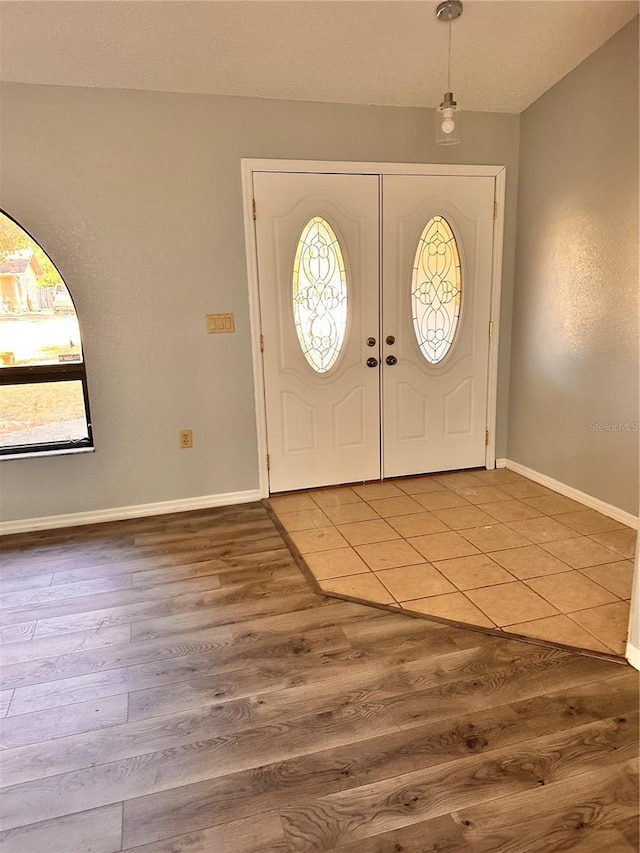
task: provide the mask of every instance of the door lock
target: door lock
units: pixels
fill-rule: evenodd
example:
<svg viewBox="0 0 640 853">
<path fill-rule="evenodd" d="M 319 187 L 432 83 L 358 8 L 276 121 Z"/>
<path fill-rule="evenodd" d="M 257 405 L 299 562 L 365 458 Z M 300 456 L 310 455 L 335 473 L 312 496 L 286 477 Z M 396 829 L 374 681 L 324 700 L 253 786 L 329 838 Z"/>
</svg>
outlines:
<svg viewBox="0 0 640 853">
<path fill-rule="evenodd" d="M 396 357 L 392 355 L 388 355 L 386 358 L 386 364 L 390 366 L 396 365 L 397 363 L 397 359 Z"/>
<path fill-rule="evenodd" d="M 390 335 L 386 337 L 386 344 L 389 345 L 393 345 L 395 342 L 395 337 L 392 335 Z"/>
<path fill-rule="evenodd" d="M 368 347 L 372 347 L 375 346 L 376 342 L 376 339 L 373 337 L 369 337 L 366 342 Z"/>
<path fill-rule="evenodd" d="M 374 368 L 378 366 L 378 361 L 375 357 L 372 357 L 368 358 L 366 363 L 369 368 Z"/>
</svg>

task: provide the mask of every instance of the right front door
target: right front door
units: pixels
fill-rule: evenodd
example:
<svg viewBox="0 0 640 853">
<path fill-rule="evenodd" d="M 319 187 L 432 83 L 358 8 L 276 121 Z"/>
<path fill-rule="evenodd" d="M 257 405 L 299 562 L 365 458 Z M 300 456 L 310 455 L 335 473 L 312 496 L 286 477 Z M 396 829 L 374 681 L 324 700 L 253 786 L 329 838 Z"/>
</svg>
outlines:
<svg viewBox="0 0 640 853">
<path fill-rule="evenodd" d="M 260 295 L 270 492 L 280 491 L 485 465 L 485 445 L 494 183 L 493 177 L 255 173 L 256 233 Z"/>
<path fill-rule="evenodd" d="M 383 358 L 382 393 L 383 476 L 387 477 L 484 466 L 487 410 L 489 335 L 492 258 L 494 179 L 490 177 L 387 175 L 383 177 L 382 230 L 383 234 L 382 317 Z"/>
</svg>

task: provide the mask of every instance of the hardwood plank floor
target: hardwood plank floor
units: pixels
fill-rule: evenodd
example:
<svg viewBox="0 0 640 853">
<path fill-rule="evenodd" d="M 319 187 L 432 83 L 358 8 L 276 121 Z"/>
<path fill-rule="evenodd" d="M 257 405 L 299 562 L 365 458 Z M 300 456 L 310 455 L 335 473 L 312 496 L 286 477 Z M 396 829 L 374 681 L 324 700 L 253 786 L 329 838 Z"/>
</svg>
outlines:
<svg viewBox="0 0 640 853">
<path fill-rule="evenodd" d="M 311 591 L 261 503 L 0 539 L 0 661 L 0 853 L 285 853 L 332 850 L 344 853 L 533 853 L 559 850 L 628 852 L 637 848 L 638 794 L 638 672 L 610 661 L 488 635 L 320 596 Z"/>
</svg>

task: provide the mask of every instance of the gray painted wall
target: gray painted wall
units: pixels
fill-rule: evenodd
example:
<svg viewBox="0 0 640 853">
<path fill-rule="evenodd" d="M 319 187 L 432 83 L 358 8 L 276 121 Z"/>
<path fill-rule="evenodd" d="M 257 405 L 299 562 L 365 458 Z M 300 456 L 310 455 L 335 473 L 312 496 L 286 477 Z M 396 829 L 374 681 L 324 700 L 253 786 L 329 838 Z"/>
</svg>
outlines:
<svg viewBox="0 0 640 853">
<path fill-rule="evenodd" d="M 0 514 L 4 521 L 246 490 L 257 487 L 257 457 L 240 175 L 241 157 L 409 162 L 447 162 L 507 165 L 507 197 L 499 389 L 498 456 L 506 452 L 510 323 L 514 258 L 519 119 L 511 115 L 471 113 L 464 116 L 464 142 L 453 150 L 434 146 L 432 111 L 156 93 L 5 84 L 2 89 L 0 203 L 41 242 L 59 267 L 76 300 L 83 332 L 96 444 L 95 454 L 0 462 Z M 236 313 L 236 335 L 206 336 L 205 313 L 228 311 Z M 194 449 L 178 449 L 178 430 L 193 428 Z"/>
<path fill-rule="evenodd" d="M 509 458 L 632 513 L 638 513 L 638 433 L 631 430 L 638 420 L 638 23 L 635 19 L 522 114 L 515 289 L 513 320 L 508 449 Z M 629 424 L 629 431 L 613 427 L 591 426 Z"/>
</svg>

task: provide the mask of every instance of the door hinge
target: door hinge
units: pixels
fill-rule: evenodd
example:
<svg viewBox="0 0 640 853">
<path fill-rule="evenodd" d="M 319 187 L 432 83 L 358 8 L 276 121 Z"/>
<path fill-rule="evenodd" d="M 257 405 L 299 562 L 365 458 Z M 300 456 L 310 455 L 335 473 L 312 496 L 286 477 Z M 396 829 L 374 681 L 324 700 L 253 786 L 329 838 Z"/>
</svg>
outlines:
<svg viewBox="0 0 640 853">
<path fill-rule="evenodd" d="M 488 446 L 489 442 L 489 433 L 488 429 L 485 433 L 485 446 Z"/>
<path fill-rule="evenodd" d="M 489 338 L 492 338 L 493 336 L 493 321 L 490 321 L 489 324 Z"/>
<path fill-rule="evenodd" d="M 252 201 L 252 210 L 253 220 L 255 221 L 257 217 L 256 210 L 256 202 L 254 198 Z"/>
<path fill-rule="evenodd" d="M 497 201 L 493 201 L 493 219 L 497 221 L 498 212 L 498 208 Z M 255 215 L 254 213 L 254 217 L 255 219 Z"/>
<path fill-rule="evenodd" d="M 267 464 L 267 469 L 269 472 L 270 468 L 270 456 L 268 453 L 266 458 Z"/>
<path fill-rule="evenodd" d="M 261 333 L 260 338 L 260 348 L 261 352 L 264 352 L 264 337 Z"/>
</svg>

